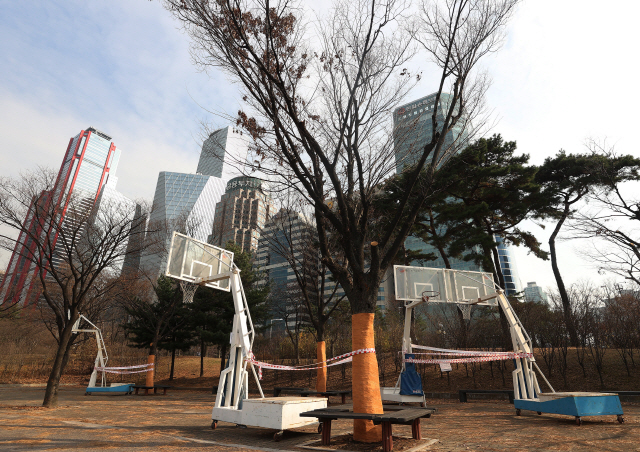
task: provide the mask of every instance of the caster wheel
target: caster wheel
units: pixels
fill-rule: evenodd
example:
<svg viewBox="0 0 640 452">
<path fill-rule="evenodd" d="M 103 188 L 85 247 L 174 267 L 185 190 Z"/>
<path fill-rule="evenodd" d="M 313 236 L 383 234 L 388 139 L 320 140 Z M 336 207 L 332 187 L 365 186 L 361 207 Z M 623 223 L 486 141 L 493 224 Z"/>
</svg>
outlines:
<svg viewBox="0 0 640 452">
<path fill-rule="evenodd" d="M 617 421 L 622 424 L 623 422 L 624 424 L 625 420 L 622 415 L 618 415 L 617 417 Z"/>
<path fill-rule="evenodd" d="M 281 431 L 276 433 L 275 432 L 273 439 L 274 437 L 274 441 L 279 442 L 282 440 L 283 436 L 283 431 Z"/>
<path fill-rule="evenodd" d="M 575 420 L 577 425 L 581 426 L 583 423 L 581 417 L 578 416 L 577 415 Z"/>
<path fill-rule="evenodd" d="M 321 434 L 323 430 L 323 425 L 321 422 L 318 426 L 317 430 L 318 434 Z"/>
<path fill-rule="evenodd" d="M 217 420 L 213 420 L 211 425 L 211 429 L 215 430 L 217 427 L 218 420 L 217 422 Z"/>
<path fill-rule="evenodd" d="M 536 413 L 539 415 L 543 414 L 539 411 Z"/>
<path fill-rule="evenodd" d="M 516 409 L 516 416 L 521 416 L 521 409 Z"/>
</svg>

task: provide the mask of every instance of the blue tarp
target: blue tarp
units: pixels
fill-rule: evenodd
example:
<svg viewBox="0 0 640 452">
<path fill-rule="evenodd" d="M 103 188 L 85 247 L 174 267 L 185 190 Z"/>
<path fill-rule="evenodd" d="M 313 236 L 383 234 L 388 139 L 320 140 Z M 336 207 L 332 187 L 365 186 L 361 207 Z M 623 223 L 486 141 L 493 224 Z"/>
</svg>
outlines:
<svg viewBox="0 0 640 452">
<path fill-rule="evenodd" d="M 416 372 L 414 363 L 405 363 L 405 371 L 401 373 L 400 395 L 416 395 L 423 396 L 422 384 L 420 375 Z M 405 354 L 405 359 L 412 359 L 416 356 L 413 354 Z"/>
</svg>

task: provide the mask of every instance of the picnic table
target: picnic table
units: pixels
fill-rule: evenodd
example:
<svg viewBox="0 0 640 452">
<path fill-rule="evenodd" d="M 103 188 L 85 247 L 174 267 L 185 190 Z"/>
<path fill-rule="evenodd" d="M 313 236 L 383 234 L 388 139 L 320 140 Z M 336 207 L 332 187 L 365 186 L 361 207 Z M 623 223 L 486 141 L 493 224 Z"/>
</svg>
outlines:
<svg viewBox="0 0 640 452">
<path fill-rule="evenodd" d="M 382 440 L 384 452 L 389 452 L 393 449 L 392 424 L 408 425 L 412 425 L 412 438 L 421 440 L 420 419 L 425 418 L 429 418 L 436 410 L 432 408 L 415 407 L 407 408 L 400 406 L 383 405 L 383 413 L 375 414 L 353 412 L 353 405 L 343 405 L 338 407 L 329 407 L 301 413 L 300 417 L 317 417 L 321 424 L 318 431 L 322 434 L 321 445 L 329 445 L 331 433 L 331 421 L 339 419 L 356 419 L 371 420 L 376 425 L 382 425 Z"/>
<path fill-rule="evenodd" d="M 159 389 L 163 389 L 163 395 L 166 395 L 168 389 L 172 388 L 171 386 L 157 385 L 151 386 L 147 386 L 137 385 L 132 387 L 135 391 L 136 396 L 141 388 L 145 391 L 144 395 L 148 395 L 150 390 L 152 390 L 155 395 Z"/>
</svg>

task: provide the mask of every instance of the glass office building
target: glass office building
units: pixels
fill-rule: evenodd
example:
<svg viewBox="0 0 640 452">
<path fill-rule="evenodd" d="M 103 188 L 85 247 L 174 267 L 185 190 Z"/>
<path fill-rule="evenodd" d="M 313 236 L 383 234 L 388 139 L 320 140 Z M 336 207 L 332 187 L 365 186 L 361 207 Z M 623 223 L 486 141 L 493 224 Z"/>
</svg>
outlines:
<svg viewBox="0 0 640 452">
<path fill-rule="evenodd" d="M 500 266 L 505 280 L 505 292 L 507 296 L 510 296 L 522 292 L 522 287 L 513 253 L 513 248 L 507 244 L 505 244 L 501 237 L 497 236 L 494 238 L 497 243 L 497 248 L 500 262 Z"/>
<path fill-rule="evenodd" d="M 408 166 L 415 164 L 423 152 L 424 146 L 430 142 L 433 134 L 433 123 L 432 119 L 435 114 L 437 124 L 440 130 L 443 124 L 452 99 L 450 94 L 442 93 L 438 105 L 436 105 L 436 93 L 434 93 L 399 107 L 395 111 L 393 115 L 394 129 L 394 149 L 396 164 L 396 172 L 400 173 Z M 464 148 L 467 144 L 467 135 L 464 131 L 463 125 L 466 119 L 463 115 L 454 127 L 446 134 L 441 156 L 445 156 L 445 160 L 441 160 L 440 164 L 446 161 L 446 157 L 454 154 Z"/>
<path fill-rule="evenodd" d="M 235 177 L 240 177 L 246 163 L 248 148 L 248 142 L 247 137 L 243 136 L 239 131 L 232 127 L 226 127 L 215 131 L 204 141 L 197 168 L 196 173 L 215 177 L 223 179 L 227 181 Z"/>
<path fill-rule="evenodd" d="M 437 123 L 442 125 L 451 101 L 452 95 L 442 92 L 440 102 L 436 106 L 436 92 L 399 107 L 395 111 L 393 116 L 394 124 L 394 150 L 396 162 L 396 173 L 400 173 L 406 168 L 416 163 L 423 151 L 424 146 L 431 140 L 433 129 L 432 118 L 435 113 Z M 445 264 L 437 249 L 417 237 L 409 236 L 405 242 L 405 247 L 409 250 L 418 251 L 425 254 L 432 253 L 438 257 L 434 260 L 430 261 L 413 261 L 409 265 L 437 268 L 445 268 Z M 457 125 L 446 135 L 443 151 L 450 155 L 462 150 L 467 143 L 467 139 L 462 126 L 465 119 L 461 118 Z M 454 258 L 449 258 L 452 269 L 458 270 L 481 271 L 481 267 L 474 263 Z"/>
<path fill-rule="evenodd" d="M 142 256 L 141 265 L 154 278 L 164 272 L 166 264 L 168 247 L 172 231 L 176 230 L 184 233 L 198 240 L 205 241 L 210 237 L 215 214 L 215 206 L 220 200 L 225 190 L 225 181 L 220 178 L 206 175 L 170 172 L 163 171 L 159 173 L 151 212 L 149 218 L 150 229 L 163 229 L 166 236 L 167 246 L 160 249 L 151 249 Z"/>
</svg>

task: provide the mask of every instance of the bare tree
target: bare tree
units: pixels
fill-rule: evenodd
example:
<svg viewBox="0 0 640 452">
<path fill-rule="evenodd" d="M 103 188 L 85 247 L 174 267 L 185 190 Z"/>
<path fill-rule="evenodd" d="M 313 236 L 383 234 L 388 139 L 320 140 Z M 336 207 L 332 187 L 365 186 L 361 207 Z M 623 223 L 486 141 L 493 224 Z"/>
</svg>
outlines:
<svg viewBox="0 0 640 452">
<path fill-rule="evenodd" d="M 319 362 L 326 362 L 326 352 L 325 335 L 327 324 L 345 298 L 343 294 L 339 295 L 339 285 L 332 281 L 326 265 L 322 262 L 318 246 L 317 230 L 311 219 L 299 214 L 305 205 L 293 205 L 283 209 L 273 217 L 269 224 L 269 231 L 264 231 L 261 236 L 267 249 L 284 260 L 293 273 L 297 290 L 287 289 L 296 292 L 298 301 L 305 313 L 306 322 L 314 329 L 316 341 L 316 357 Z M 327 368 L 324 364 L 317 371 L 316 390 L 322 392 L 326 391 Z"/>
<path fill-rule="evenodd" d="M 252 138 L 251 170 L 260 171 L 267 177 L 299 192 L 314 211 L 322 260 L 344 290 L 352 308 L 353 348 L 374 348 L 373 317 L 380 281 L 402 246 L 426 198 L 433 190 L 433 174 L 455 149 L 448 139 L 457 125 L 464 130 L 480 107 L 487 80 L 484 74 L 475 75 L 478 61 L 486 54 L 497 49 L 504 26 L 518 0 L 469 1 L 461 0 L 439 1 L 423 8 L 423 20 L 405 28 L 406 16 L 416 13 L 406 1 L 336 0 L 328 18 L 317 20 L 316 35 L 312 37 L 304 21 L 304 8 L 289 1 L 233 0 L 206 2 L 199 0 L 165 0 L 165 5 L 181 23 L 193 40 L 192 55 L 197 65 L 204 69 L 219 68 L 241 87 L 246 108 L 238 112 L 237 125 Z M 442 115 L 432 114 L 432 134 L 424 140 L 407 170 L 414 175 L 404 187 L 405 194 L 391 211 L 385 212 L 388 221 L 374 223 L 374 203 L 379 185 L 393 172 L 398 133 L 394 137 L 391 114 L 419 78 L 405 69 L 414 55 L 413 37 L 418 38 L 437 67 L 439 81 L 435 102 Z M 353 358 L 354 411 L 375 412 L 382 410 L 375 357 L 366 353 Z M 380 430 L 367 421 L 354 422 L 354 439 L 368 442 L 380 439 Z M 337 252 L 330 245 L 329 236 L 337 237 Z"/>
<path fill-rule="evenodd" d="M 56 173 L 45 169 L 40 169 L 15 179 L 3 178 L 0 182 L 0 225 L 11 232 L 0 234 L 0 247 L 18 253 L 20 261 L 28 267 L 28 274 L 37 279 L 32 299 L 20 300 L 9 297 L 7 303 L 43 303 L 55 322 L 51 330 L 58 344 L 46 389 L 43 406 L 56 406 L 59 382 L 69 358 L 70 351 L 76 337 L 72 333 L 72 327 L 82 311 L 89 308 L 107 307 L 106 301 L 122 288 L 123 281 L 118 276 L 131 238 L 130 252 L 137 252 L 143 241 L 134 239 L 144 230 L 137 222 L 145 220 L 134 215 L 134 211 L 129 204 L 116 201 L 100 203 L 100 209 L 94 204 L 94 200 L 83 196 L 80 189 L 71 194 L 56 193 Z"/>
</svg>

